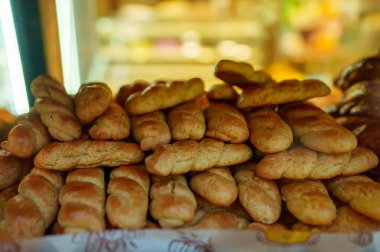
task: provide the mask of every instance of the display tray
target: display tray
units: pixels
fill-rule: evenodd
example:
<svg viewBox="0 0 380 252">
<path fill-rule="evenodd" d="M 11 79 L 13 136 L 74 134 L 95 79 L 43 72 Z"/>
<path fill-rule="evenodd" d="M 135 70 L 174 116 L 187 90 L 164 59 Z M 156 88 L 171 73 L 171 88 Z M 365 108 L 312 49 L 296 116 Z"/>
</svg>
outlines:
<svg viewBox="0 0 380 252">
<path fill-rule="evenodd" d="M 72 235 L 52 235 L 39 238 L 29 239 L 0 243 L 0 251 L 5 251 L 9 252 L 18 251 L 44 251 L 55 252 L 82 251 L 95 252 L 105 251 L 109 252 L 124 251 L 161 251 L 176 252 L 249 251 L 353 251 L 380 251 L 380 232 L 366 233 L 354 233 L 342 234 L 297 232 L 291 231 L 267 233 L 252 231 L 237 231 L 203 230 L 196 231 L 192 230 L 141 230 L 137 231 L 117 230 L 110 230 L 99 233 L 80 233 Z"/>
</svg>

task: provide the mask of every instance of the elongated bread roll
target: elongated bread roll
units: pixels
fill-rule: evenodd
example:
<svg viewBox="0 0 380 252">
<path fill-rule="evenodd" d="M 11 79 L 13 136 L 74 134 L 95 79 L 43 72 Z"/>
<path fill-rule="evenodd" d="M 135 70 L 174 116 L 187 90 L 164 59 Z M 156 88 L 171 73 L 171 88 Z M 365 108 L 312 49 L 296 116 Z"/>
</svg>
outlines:
<svg viewBox="0 0 380 252">
<path fill-rule="evenodd" d="M 251 158 L 253 154 L 251 149 L 245 144 L 226 144 L 221 141 L 206 138 L 199 142 L 191 140 L 185 140 L 161 146 L 154 150 L 153 154 L 152 154 L 145 159 L 145 162 L 148 172 L 158 175 L 183 174 L 189 171 L 200 171 L 208 169 L 208 168 L 228 166 L 245 162 Z"/>
<path fill-rule="evenodd" d="M 138 145 L 134 143 L 121 142 L 115 141 L 94 141 L 81 139 L 70 142 L 54 142 L 44 147 L 36 156 L 34 160 L 35 166 L 46 169 L 59 170 L 67 170 L 75 168 L 81 168 L 103 166 L 111 167 L 130 164 L 134 163 L 138 163 L 143 160 L 144 154 L 140 149 Z"/>
<path fill-rule="evenodd" d="M 193 193 L 188 186 L 186 179 L 183 175 L 178 175 L 174 176 L 168 176 L 166 177 L 152 176 L 152 185 L 150 189 L 150 196 L 151 200 L 150 207 L 150 213 L 155 220 L 157 220 L 162 228 L 171 228 L 180 227 L 192 220 L 197 206 L 196 200 Z"/>
<path fill-rule="evenodd" d="M 314 179 L 327 179 L 341 175 L 345 176 L 358 174 L 369 170 L 377 166 L 379 161 L 375 153 L 369 149 L 362 147 L 358 147 L 351 152 L 340 154 L 334 154 L 318 153 L 303 147 L 299 147 L 278 153 L 265 156 L 257 165 L 256 169 L 258 176 L 268 179 L 278 179 L 282 178 L 295 179 L 303 179 L 307 178 Z"/>
<path fill-rule="evenodd" d="M 168 114 L 168 124 L 171 130 L 171 133 L 174 140 L 185 140 L 189 139 L 194 140 L 201 140 L 204 136 L 206 128 L 205 118 L 201 106 L 195 101 L 193 100 L 188 102 L 178 105 L 170 110 Z"/>
<path fill-rule="evenodd" d="M 276 112 L 269 108 L 261 108 L 246 114 L 246 118 L 248 126 L 250 133 L 250 141 L 256 148 L 262 152 L 267 153 L 274 153 L 279 152 L 285 150 L 290 147 L 293 141 L 293 135 L 291 129 L 279 116 Z"/>
<path fill-rule="evenodd" d="M 214 103 L 205 111 L 205 115 L 207 123 L 207 127 L 206 136 L 214 138 L 220 140 L 233 143 L 242 143 L 246 141 L 249 137 L 249 132 L 247 124 L 244 117 L 237 109 L 232 106 L 228 105 L 224 103 Z"/>
<path fill-rule="evenodd" d="M 136 141 L 140 143 L 140 147 L 142 151 L 152 150 L 164 144 L 168 144 L 171 139 L 171 135 L 169 127 L 166 122 L 164 114 L 162 111 L 156 111 L 148 113 L 142 115 L 132 116 L 132 132 L 134 137 Z"/>
<path fill-rule="evenodd" d="M 120 166 L 111 171 L 107 192 L 108 192 L 108 196 L 106 204 L 106 211 L 108 219 L 113 226 L 124 229 L 136 229 L 145 227 L 147 223 L 146 221 L 148 208 L 149 190 L 149 176 L 145 169 L 145 167 L 136 165 L 131 165 L 127 166 Z"/>
<path fill-rule="evenodd" d="M 87 124 L 91 122 L 104 113 L 108 108 L 112 101 L 112 92 L 110 88 L 104 83 L 96 82 L 91 83 L 82 84 L 78 92 L 75 97 L 75 111 L 77 116 L 83 124 Z"/>
<path fill-rule="evenodd" d="M 198 210 L 195 215 L 192 224 L 185 227 L 191 229 L 230 229 L 241 230 L 246 228 L 249 222 L 245 219 L 231 212 L 225 211 L 207 212 L 202 210 Z"/>
<path fill-rule="evenodd" d="M 284 120 L 288 123 L 292 130 L 295 137 L 299 139 L 301 143 L 307 147 L 316 151 L 327 153 L 344 153 L 352 151 L 357 147 L 357 140 L 354 134 L 347 129 L 340 125 L 328 114 L 322 110 L 310 104 L 300 103 L 286 105 L 280 110 L 280 114 Z"/>
<path fill-rule="evenodd" d="M 356 175 L 354 176 L 340 177 L 333 179 L 327 183 L 327 187 L 335 197 L 344 202 L 348 203 L 352 209 L 368 217 L 377 221 L 380 221 L 380 201 L 378 200 L 380 196 L 380 184 L 363 175 Z"/>
<path fill-rule="evenodd" d="M 299 220 L 307 224 L 314 225 L 330 225 L 336 216 L 336 208 L 333 202 L 330 198 L 324 184 L 318 180 L 292 180 L 294 181 L 289 181 L 283 186 L 281 188 L 282 199 L 286 202 L 288 210 Z"/>
<path fill-rule="evenodd" d="M 126 101 L 128 97 L 132 94 L 136 92 L 142 91 L 147 87 L 151 84 L 150 83 L 144 80 L 137 80 L 132 83 L 133 84 L 128 84 L 121 86 L 116 96 L 115 100 L 120 106 L 124 107 Z"/>
<path fill-rule="evenodd" d="M 21 182 L 18 188 L 18 195 L 15 196 L 7 201 L 4 210 L 3 219 L 0 223 L 0 240 L 21 239 L 43 236 L 46 230 L 54 220 L 58 212 L 58 195 L 63 183 L 63 178 L 61 173 L 54 171 L 50 171 L 42 169 L 34 168 Z"/>
<path fill-rule="evenodd" d="M 238 96 L 237 92 L 231 86 L 223 84 L 217 84 L 219 85 L 214 85 L 208 90 L 207 95 L 208 99 L 212 101 L 224 101 L 226 102 L 231 101 L 231 102 L 236 100 Z"/>
<path fill-rule="evenodd" d="M 238 190 L 234 179 L 229 168 L 227 167 L 219 167 L 217 168 L 212 168 L 198 173 L 191 177 L 190 182 L 191 189 L 196 193 L 201 196 L 209 202 L 214 205 L 223 207 L 224 206 L 230 206 L 236 199 L 238 195 Z"/>
<path fill-rule="evenodd" d="M 59 202 L 61 206 L 58 216 L 58 223 L 63 229 L 63 233 L 98 232 L 105 230 L 105 215 L 104 217 L 105 190 L 104 171 L 100 168 L 89 168 L 85 169 L 79 169 L 72 171 L 67 175 L 65 184 L 62 188 L 59 194 Z"/>
<path fill-rule="evenodd" d="M 177 81 L 169 82 L 165 84 L 159 83 L 152 85 L 145 89 L 141 92 L 137 92 L 129 96 L 126 102 L 125 107 L 129 113 L 137 115 L 152 112 L 157 110 L 164 109 L 172 107 L 181 103 L 192 99 L 202 94 L 204 88 L 204 84 L 202 80 L 198 78 L 194 78 L 187 81 Z"/>
<path fill-rule="evenodd" d="M 115 103 L 111 103 L 107 110 L 100 116 L 96 120 L 93 126 L 89 130 L 90 135 L 93 139 L 102 140 L 121 140 L 126 138 L 129 136 L 130 132 L 131 123 L 129 117 L 121 106 L 114 102 Z"/>
</svg>

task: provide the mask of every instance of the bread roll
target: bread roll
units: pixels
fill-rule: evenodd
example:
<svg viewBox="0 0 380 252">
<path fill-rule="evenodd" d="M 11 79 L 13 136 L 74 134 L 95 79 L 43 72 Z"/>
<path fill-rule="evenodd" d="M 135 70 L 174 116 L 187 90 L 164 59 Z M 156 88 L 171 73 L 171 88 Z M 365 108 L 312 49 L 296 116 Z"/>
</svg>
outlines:
<svg viewBox="0 0 380 252">
<path fill-rule="evenodd" d="M 326 189 L 322 182 L 318 180 L 292 180 L 294 181 L 289 181 L 283 186 L 281 188 L 282 199 L 286 202 L 288 210 L 299 220 L 307 224 L 314 225 L 330 225 L 336 216 L 336 209 L 334 203 L 330 198 Z"/>
<path fill-rule="evenodd" d="M 265 224 L 258 222 L 252 222 L 254 223 L 250 223 L 247 228 L 248 230 L 261 231 L 266 233 L 269 232 L 275 232 L 287 230 L 289 229 L 281 223 Z"/>
<path fill-rule="evenodd" d="M 103 166 L 112 167 L 134 163 L 138 163 L 143 160 L 144 154 L 140 149 L 138 145 L 134 143 L 111 141 L 94 141 L 82 139 L 70 142 L 55 142 L 48 145 L 37 154 L 34 160 L 35 166 L 46 169 L 59 170 L 69 170 L 75 168 L 81 168 Z"/>
<path fill-rule="evenodd" d="M 131 165 L 127 166 L 120 166 L 111 171 L 107 192 L 108 192 L 108 196 L 106 204 L 106 211 L 108 219 L 112 226 L 124 229 L 136 229 L 145 227 L 147 223 L 146 221 L 148 208 L 149 186 L 149 176 L 145 169 L 145 167 L 136 165 Z"/>
<path fill-rule="evenodd" d="M 76 106 L 75 110 L 76 114 L 83 124 L 87 124 L 91 122 L 104 113 L 108 108 L 112 101 L 112 92 L 110 88 L 104 83 L 96 82 L 84 84 L 83 83 L 80 87 L 78 92 L 75 97 L 75 106 Z"/>
<path fill-rule="evenodd" d="M 201 230 L 210 229 L 230 229 L 241 230 L 246 228 L 249 222 L 245 219 L 231 212 L 225 211 L 212 212 L 208 212 L 200 210 L 198 210 L 194 219 L 195 219 L 191 225 L 186 227 L 190 229 L 203 229 Z"/>
<path fill-rule="evenodd" d="M 194 78 L 187 81 L 176 81 L 165 83 L 167 84 L 158 83 L 150 86 L 141 92 L 137 92 L 129 96 L 126 102 L 125 107 L 129 113 L 136 115 L 152 112 L 157 110 L 164 109 L 172 107 L 181 103 L 192 99 L 202 94 L 204 88 L 204 84 L 202 80 L 198 78 Z"/>
<path fill-rule="evenodd" d="M 113 102 L 103 114 L 97 118 L 93 126 L 89 129 L 89 133 L 92 138 L 98 140 L 121 140 L 126 138 L 129 136 L 130 132 L 131 123 L 129 117 L 121 106 L 114 102 Z"/>
<path fill-rule="evenodd" d="M 214 138 L 220 140 L 233 143 L 242 143 L 246 141 L 249 137 L 249 132 L 248 127 L 243 115 L 235 108 L 231 106 L 224 103 L 214 103 L 205 111 L 205 115 L 207 123 L 207 127 L 206 136 Z"/>
<path fill-rule="evenodd" d="M 133 84 L 128 84 L 121 86 L 116 96 L 115 100 L 120 106 L 124 107 L 126 101 L 128 97 L 132 94 L 136 92 L 142 91 L 147 87 L 151 84 L 150 83 L 144 80 L 137 80 L 132 83 Z"/>
<path fill-rule="evenodd" d="M 298 103 L 294 104 L 291 104 L 284 107 L 280 110 L 280 114 L 290 126 L 295 137 L 298 138 L 303 145 L 313 150 L 326 153 L 344 153 L 352 151 L 357 147 L 357 141 L 355 135 L 345 128 L 337 123 L 335 121 L 332 117 L 322 110 L 310 104 Z"/>
<path fill-rule="evenodd" d="M 61 206 L 58 216 L 58 223 L 63 229 L 63 233 L 98 232 L 105 230 L 105 218 L 104 214 L 105 190 L 104 171 L 100 168 L 89 168 L 85 169 L 80 169 L 72 171 L 66 176 L 66 183 L 62 188 L 59 194 L 59 202 Z"/>
<path fill-rule="evenodd" d="M 349 204 L 352 209 L 361 214 L 376 221 L 380 221 L 380 204 L 379 200 L 380 194 L 380 184 L 363 175 L 354 175 L 356 176 L 339 177 L 333 179 L 327 183 L 327 186 L 332 195 L 341 201 Z"/>
<path fill-rule="evenodd" d="M 173 228 L 180 227 L 192 220 L 197 206 L 195 198 L 187 183 L 186 178 L 182 175 L 178 175 L 174 176 L 169 176 L 165 177 L 153 176 L 152 181 L 153 183 L 150 189 L 150 196 L 151 200 L 150 207 L 150 213 L 153 218 L 158 221 L 162 228 Z"/>
<path fill-rule="evenodd" d="M 169 127 L 166 122 L 164 114 L 161 110 L 140 115 L 132 117 L 132 132 L 134 137 L 136 141 L 140 143 L 140 147 L 142 151 L 152 150 L 164 144 L 168 144 L 171 139 L 171 135 Z"/>
<path fill-rule="evenodd" d="M 3 190 L 11 186 L 12 186 L 19 181 L 24 172 L 23 171 L 22 163 L 21 160 L 20 160 L 15 157 L 10 155 L 10 153 L 4 150 L 0 150 L 0 190 Z"/>
<path fill-rule="evenodd" d="M 4 219 L 3 218 L 3 216 L 5 205 L 6 204 L 8 200 L 12 198 L 18 194 L 18 184 L 14 184 L 16 185 L 12 185 L 12 186 L 2 190 L 0 193 L 0 220 Z"/>
<path fill-rule="evenodd" d="M 261 108 L 246 114 L 246 118 L 248 126 L 250 133 L 250 141 L 256 148 L 262 152 L 267 153 L 274 153 L 279 152 L 285 150 L 290 147 L 293 141 L 293 136 L 292 132 L 290 128 L 279 116 L 276 112 L 269 108 Z"/>
<path fill-rule="evenodd" d="M 314 179 L 328 179 L 340 175 L 346 176 L 358 174 L 369 170 L 377 166 L 379 162 L 377 156 L 369 149 L 362 147 L 358 147 L 349 153 L 333 154 L 318 153 L 303 147 L 298 147 L 278 153 L 265 156 L 258 164 L 256 169 L 258 176 L 268 179 L 278 179 L 282 178 L 295 179 L 303 179 L 307 178 Z"/>
<path fill-rule="evenodd" d="M 207 93 L 207 96 L 209 100 L 214 101 L 223 101 L 227 102 L 230 101 L 232 102 L 236 100 L 238 96 L 237 92 L 234 89 L 234 88 L 228 85 L 222 84 L 218 84 L 220 85 L 213 85 L 209 90 Z"/>
<path fill-rule="evenodd" d="M 201 140 L 204 136 L 206 130 L 206 126 L 205 119 L 201 106 L 194 100 L 178 105 L 170 110 L 167 117 L 172 136 L 174 140 L 185 140 L 189 139 L 194 140 Z"/>
<path fill-rule="evenodd" d="M 227 144 L 217 140 L 206 138 L 199 142 L 191 140 L 185 140 L 161 146 L 155 149 L 153 153 L 146 158 L 145 162 L 148 172 L 163 176 L 171 174 L 183 174 L 189 171 L 201 171 L 209 168 L 216 167 L 230 166 L 235 164 L 244 163 L 252 157 L 252 151 L 246 144 Z"/>
<path fill-rule="evenodd" d="M 13 155 L 17 157 L 23 158 L 27 158 L 32 156 L 49 143 L 51 139 L 46 127 L 42 123 L 39 114 L 32 110 L 28 113 L 20 116 L 16 119 L 16 124 L 10 131 L 8 135 L 8 141 L 1 142 L 1 148 L 7 150 Z"/>
<path fill-rule="evenodd" d="M 282 104 L 292 102 L 299 101 L 303 101 L 315 97 L 319 97 L 329 95 L 330 91 L 329 87 L 324 83 L 318 80 L 314 80 L 313 79 L 300 81 L 296 80 L 286 80 L 274 85 L 266 86 L 255 86 L 244 89 L 242 93 L 239 96 L 237 103 L 237 107 L 240 109 L 246 109 L 265 106 Z"/>
<path fill-rule="evenodd" d="M 222 207 L 226 206 L 230 206 L 236 199 L 238 195 L 238 190 L 234 179 L 229 168 L 227 167 L 220 167 L 218 168 L 212 168 L 198 173 L 191 177 L 190 182 L 191 189 L 196 193 L 204 198 L 209 202 L 214 205 Z"/>
</svg>

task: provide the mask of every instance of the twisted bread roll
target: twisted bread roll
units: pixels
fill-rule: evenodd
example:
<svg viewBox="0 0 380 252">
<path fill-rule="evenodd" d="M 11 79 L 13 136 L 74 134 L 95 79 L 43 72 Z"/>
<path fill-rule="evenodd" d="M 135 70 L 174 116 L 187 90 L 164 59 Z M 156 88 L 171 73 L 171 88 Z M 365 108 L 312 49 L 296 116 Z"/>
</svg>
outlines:
<svg viewBox="0 0 380 252">
<path fill-rule="evenodd" d="M 18 195 L 8 200 L 4 209 L 4 218 L 0 223 L 0 240 L 11 239 L 30 238 L 44 235 L 45 231 L 52 223 L 56 216 L 58 211 L 58 194 L 63 182 L 62 174 L 58 172 L 45 170 L 44 169 L 34 168 L 21 182 L 18 188 Z"/>
<path fill-rule="evenodd" d="M 124 107 L 126 101 L 128 97 L 132 94 L 136 92 L 142 91 L 147 87 L 150 85 L 149 82 L 142 80 L 137 80 L 132 83 L 133 84 L 128 84 L 121 86 L 116 96 L 115 100 L 120 106 Z"/>
<path fill-rule="evenodd" d="M 112 92 L 110 88 L 104 83 L 96 82 L 91 83 L 82 84 L 78 92 L 75 97 L 75 107 L 76 105 L 75 111 L 77 116 L 83 124 L 88 124 L 101 115 L 107 110 L 112 101 Z"/>
<path fill-rule="evenodd" d="M 171 135 L 169 127 L 166 122 L 164 114 L 161 110 L 140 115 L 132 117 L 132 132 L 134 137 L 136 141 L 140 143 L 141 150 L 145 151 L 152 150 L 156 148 L 161 145 L 169 143 L 171 139 Z"/>
<path fill-rule="evenodd" d="M 130 164 L 134 163 L 138 163 L 143 160 L 144 154 L 140 149 L 138 145 L 134 143 L 111 141 L 94 141 L 81 139 L 70 142 L 55 142 L 48 145 L 37 154 L 34 160 L 35 166 L 46 169 L 59 170 L 67 170 L 75 168 L 81 168 L 103 166 L 111 167 Z"/>
<path fill-rule="evenodd" d="M 110 175 L 110 180 L 107 191 L 108 192 L 108 196 L 106 204 L 106 211 L 108 219 L 113 226 L 125 229 L 136 229 L 145 227 L 148 207 L 149 187 L 149 176 L 144 166 L 131 165 L 129 166 L 121 166 L 113 170 Z"/>
<path fill-rule="evenodd" d="M 318 180 L 295 180 L 293 181 L 289 181 L 283 186 L 281 188 L 282 199 L 286 202 L 288 210 L 299 220 L 307 224 L 314 225 L 330 225 L 336 216 L 336 209 L 334 203 L 330 198 L 326 189 L 322 182 Z"/>
<path fill-rule="evenodd" d="M 253 154 L 251 149 L 245 144 L 226 144 L 221 141 L 206 138 L 199 142 L 191 140 L 185 140 L 161 146 L 155 149 L 153 153 L 145 159 L 145 162 L 148 172 L 158 175 L 183 174 L 189 171 L 200 171 L 208 169 L 208 168 L 228 166 L 245 162 L 251 158 Z"/>
<path fill-rule="evenodd" d="M 57 219 L 59 224 L 63 229 L 63 233 L 94 232 L 99 232 L 105 230 L 104 204 L 105 202 L 105 188 L 104 173 L 101 168 L 89 168 L 87 169 L 80 169 L 72 171 L 66 176 L 66 183 L 62 188 L 59 194 L 59 202 L 61 206 Z"/>
<path fill-rule="evenodd" d="M 224 103 L 213 103 L 205 112 L 205 116 L 207 123 L 207 127 L 206 136 L 214 138 L 220 140 L 233 143 L 242 143 L 246 141 L 249 137 L 249 132 L 248 127 L 243 115 L 235 108 L 231 106 Z"/>
<path fill-rule="evenodd" d="M 223 84 L 217 84 L 219 85 L 214 85 L 208 90 L 207 95 L 208 99 L 212 101 L 226 101 L 226 102 L 230 101 L 234 101 L 237 99 L 238 95 L 236 91 L 231 86 Z"/>
<path fill-rule="evenodd" d="M 271 224 L 276 222 L 280 216 L 281 212 L 281 200 L 279 190 L 275 182 L 268 180 L 262 179 L 256 176 L 254 169 L 242 167 L 238 169 L 234 176 L 236 181 L 238 185 L 239 195 L 239 200 L 242 205 L 250 215 L 253 220 L 267 224 Z"/>
<path fill-rule="evenodd" d="M 234 179 L 229 168 L 227 167 L 221 167 L 219 168 L 212 168 L 198 173 L 191 177 L 190 182 L 191 189 L 196 193 L 203 197 L 209 202 L 214 205 L 223 207 L 224 206 L 230 206 L 236 199 L 238 194 L 238 190 Z"/>
<path fill-rule="evenodd" d="M 294 136 L 299 139 L 301 143 L 307 147 L 316 151 L 327 153 L 344 153 L 352 151 L 357 147 L 357 141 L 355 135 L 345 128 L 337 123 L 335 121 L 331 116 L 319 108 L 309 104 L 297 103 L 283 107 L 280 111 L 280 115 L 282 116 L 292 129 Z"/>
<path fill-rule="evenodd" d="M 35 110 L 40 114 L 42 122 L 47 127 L 49 132 L 53 138 L 63 141 L 70 141 L 77 139 L 81 136 L 81 126 L 74 114 L 73 104 L 73 100 L 67 93 L 62 84 L 47 76 L 40 76 L 32 81 L 31 86 L 32 95 L 36 98 L 34 106 Z"/>
<path fill-rule="evenodd" d="M 169 176 L 165 177 L 153 176 L 152 181 L 153 183 L 150 189 L 150 196 L 151 200 L 150 207 L 150 213 L 154 219 L 158 221 L 161 227 L 166 228 L 173 228 L 182 226 L 192 220 L 197 206 L 197 203 L 193 193 L 188 186 L 186 179 L 183 175 L 178 175 L 174 176 Z"/>
<path fill-rule="evenodd" d="M 3 218 L 3 216 L 5 205 L 6 204 L 8 200 L 12 198 L 18 194 L 18 184 L 16 184 L 12 186 L 5 189 L 0 192 L 0 220 L 4 219 Z"/>
<path fill-rule="evenodd" d="M 250 141 L 256 148 L 262 152 L 267 153 L 274 153 L 279 152 L 285 150 L 292 144 L 293 140 L 293 136 L 292 132 L 290 128 L 279 116 L 276 112 L 269 108 L 261 108 L 246 114 L 246 118 L 248 126 L 250 133 Z"/>
<path fill-rule="evenodd" d="M 208 212 L 202 210 L 198 210 L 195 215 L 191 225 L 185 227 L 191 229 L 229 229 L 242 230 L 247 227 L 249 222 L 245 219 L 231 212 L 226 211 Z"/>
<path fill-rule="evenodd" d="M 327 187 L 332 194 L 341 201 L 348 203 L 352 209 L 368 217 L 377 221 L 380 221 L 380 204 L 379 200 L 380 194 L 380 184 L 372 180 L 368 177 L 360 175 L 355 175 L 357 176 L 340 177 L 333 179 L 327 183 Z"/>
<path fill-rule="evenodd" d="M 268 179 L 278 179 L 282 178 L 295 179 L 302 179 L 306 178 L 315 179 L 326 179 L 341 175 L 345 176 L 357 174 L 367 171 L 377 166 L 379 162 L 376 154 L 369 149 L 362 147 L 358 147 L 351 152 L 340 154 L 334 154 L 318 153 L 303 147 L 299 147 L 278 153 L 265 156 L 257 165 L 256 169 L 258 176 Z"/>
<path fill-rule="evenodd" d="M 46 127 L 42 123 L 40 117 L 36 112 L 32 110 L 28 113 L 20 116 L 16 119 L 16 124 L 10 131 L 8 135 L 8 141 L 1 142 L 1 147 L 9 152 L 16 157 L 27 158 L 32 156 L 49 143 L 51 139 Z"/>
<path fill-rule="evenodd" d="M 115 103 L 111 103 L 107 110 L 100 116 L 96 120 L 93 126 L 89 130 L 90 135 L 93 139 L 102 140 L 120 140 L 124 139 L 128 137 L 130 133 L 130 127 L 131 125 L 129 117 L 121 106 L 114 102 Z"/>
<path fill-rule="evenodd" d="M 167 118 L 168 118 L 168 124 L 171 130 L 172 135 L 174 140 L 185 140 L 189 139 L 194 140 L 201 140 L 204 136 L 206 129 L 205 118 L 201 106 L 195 101 L 194 100 L 178 105 L 169 111 Z"/>
<path fill-rule="evenodd" d="M 136 115 L 152 112 L 157 110 L 169 108 L 179 104 L 183 102 L 188 101 L 202 94 L 204 88 L 204 84 L 202 80 L 198 78 L 194 78 L 187 81 L 179 81 L 169 82 L 165 84 L 159 83 L 152 85 L 145 89 L 141 92 L 137 92 L 129 96 L 126 102 L 125 109 L 130 113 Z"/>
</svg>

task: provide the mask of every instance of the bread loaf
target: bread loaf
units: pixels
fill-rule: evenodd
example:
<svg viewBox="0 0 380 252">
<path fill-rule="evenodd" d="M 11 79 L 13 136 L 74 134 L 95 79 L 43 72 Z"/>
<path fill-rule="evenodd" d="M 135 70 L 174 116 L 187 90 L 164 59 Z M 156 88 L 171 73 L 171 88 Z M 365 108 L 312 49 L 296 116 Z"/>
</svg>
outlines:
<svg viewBox="0 0 380 252">
<path fill-rule="evenodd" d="M 107 192 L 108 192 L 108 196 L 106 204 L 106 211 L 108 219 L 112 226 L 124 229 L 136 229 L 145 227 L 147 223 L 146 221 L 148 208 L 149 188 L 149 176 L 145 169 L 145 167 L 136 165 L 131 165 L 127 166 L 120 166 L 111 171 Z"/>
<path fill-rule="evenodd" d="M 369 149 L 362 147 L 358 147 L 351 152 L 339 154 L 334 154 L 318 153 L 303 147 L 298 147 L 278 153 L 265 156 L 257 165 L 256 169 L 258 176 L 268 179 L 278 179 L 282 178 L 295 179 L 303 179 L 307 178 L 314 179 L 327 179 L 341 175 L 345 176 L 357 174 L 367 171 L 377 166 L 379 162 L 377 156 Z"/>
<path fill-rule="evenodd" d="M 203 229 L 201 230 L 210 229 L 230 229 L 241 230 L 246 228 L 249 222 L 245 219 L 231 212 L 225 211 L 211 212 L 201 211 L 203 210 L 198 210 L 192 224 L 185 228 L 194 229 Z"/>
<path fill-rule="evenodd" d="M 228 101 L 232 102 L 236 100 L 238 96 L 237 92 L 231 86 L 223 84 L 217 84 L 219 85 L 214 85 L 208 90 L 207 95 L 208 99 L 212 101 L 223 101 L 228 102 Z"/>
<path fill-rule="evenodd" d="M 352 151 L 357 147 L 357 141 L 355 135 L 345 128 L 337 123 L 335 121 L 332 117 L 322 110 L 310 104 L 298 103 L 285 106 L 280 110 L 280 114 L 284 120 L 288 123 L 292 130 L 295 137 L 299 139 L 302 144 L 313 150 L 326 153 L 344 153 Z"/>
<path fill-rule="evenodd" d="M 128 97 L 132 94 L 136 92 L 142 91 L 147 87 L 151 84 L 150 83 L 144 80 L 137 80 L 132 83 L 133 84 L 128 84 L 121 86 L 116 96 L 115 100 L 120 106 L 124 107 L 126 101 Z"/>
<path fill-rule="evenodd" d="M 98 140 L 121 140 L 126 138 L 129 136 L 130 132 L 131 123 L 129 117 L 121 106 L 114 102 L 115 103 L 111 103 L 107 110 L 100 116 L 96 119 L 94 125 L 89 129 L 89 133 L 92 138 Z"/>
<path fill-rule="evenodd" d="M 110 88 L 104 83 L 96 82 L 91 83 L 82 84 L 78 92 L 75 97 L 75 110 L 76 114 L 80 120 L 83 124 L 87 124 L 91 122 L 104 113 L 108 108 L 112 101 L 112 92 Z"/>
<path fill-rule="evenodd" d="M 54 142 L 44 147 L 36 156 L 34 160 L 35 166 L 46 169 L 59 170 L 69 170 L 75 168 L 81 168 L 103 166 L 112 167 L 134 163 L 138 163 L 143 160 L 144 154 L 140 149 L 138 145 L 134 143 L 121 142 L 115 141 L 94 141 L 82 139 L 70 142 Z"/>
<path fill-rule="evenodd" d="M 207 124 L 206 136 L 214 138 L 220 140 L 233 143 L 242 143 L 246 141 L 249 137 L 249 131 L 245 120 L 243 115 L 235 108 L 225 103 L 213 103 L 205 112 L 205 116 Z"/>
<path fill-rule="evenodd" d="M 166 122 L 164 113 L 161 111 L 156 111 L 148 113 L 142 115 L 132 116 L 132 132 L 135 139 L 140 145 L 141 150 L 144 151 L 152 150 L 164 144 L 168 144 L 171 139 L 171 135 L 169 127 Z"/>
<path fill-rule="evenodd" d="M 105 215 L 104 217 L 105 190 L 104 171 L 100 168 L 89 168 L 85 169 L 80 169 L 72 171 L 67 175 L 65 184 L 62 188 L 59 194 L 59 202 L 61 206 L 57 219 L 59 224 L 63 229 L 63 233 L 98 232 L 105 230 Z"/>
<path fill-rule="evenodd" d="M 162 228 L 171 228 L 180 227 L 192 220 L 197 206 L 195 198 L 187 183 L 186 178 L 182 175 L 178 175 L 174 176 L 168 176 L 166 177 L 152 176 L 152 185 L 150 189 L 150 196 L 151 200 L 150 207 L 150 213 L 153 218 L 158 221 Z"/>
<path fill-rule="evenodd" d="M 252 150 L 245 144 L 225 144 L 224 142 L 207 138 L 199 142 L 191 140 L 185 140 L 161 146 L 155 149 L 153 153 L 146 158 L 145 162 L 148 172 L 158 175 L 183 174 L 189 171 L 200 171 L 215 167 L 229 166 L 245 162 L 252 157 Z"/>
<path fill-rule="evenodd" d="M 285 150 L 290 147 L 293 141 L 293 136 L 292 132 L 290 128 L 279 116 L 276 112 L 269 108 L 261 108 L 248 113 L 245 115 L 250 133 L 250 141 L 256 148 L 262 152 L 267 153 L 274 153 L 279 152 Z"/>
<path fill-rule="evenodd" d="M 194 78 L 187 81 L 177 81 L 169 82 L 165 84 L 159 83 L 152 85 L 145 89 L 141 92 L 137 92 L 129 96 L 126 102 L 125 107 L 129 113 L 136 115 L 152 112 L 157 110 L 169 108 L 179 104 L 183 102 L 188 101 L 202 94 L 204 88 L 204 84 L 202 80 L 198 78 Z"/>
</svg>

